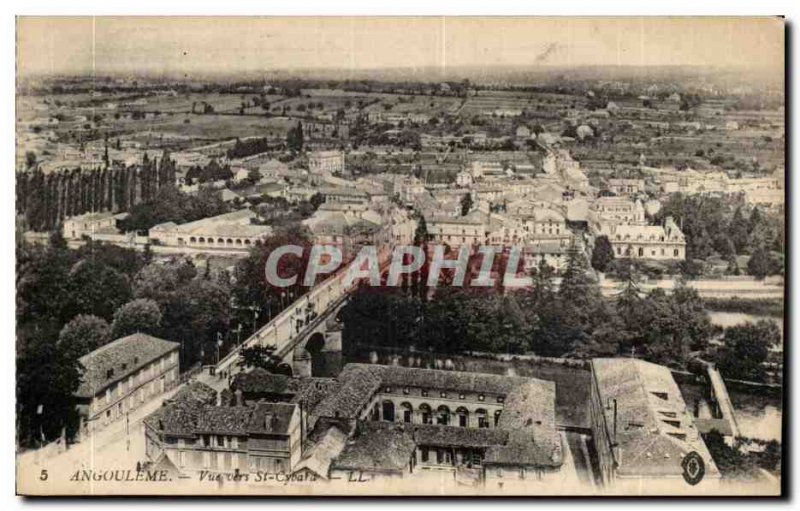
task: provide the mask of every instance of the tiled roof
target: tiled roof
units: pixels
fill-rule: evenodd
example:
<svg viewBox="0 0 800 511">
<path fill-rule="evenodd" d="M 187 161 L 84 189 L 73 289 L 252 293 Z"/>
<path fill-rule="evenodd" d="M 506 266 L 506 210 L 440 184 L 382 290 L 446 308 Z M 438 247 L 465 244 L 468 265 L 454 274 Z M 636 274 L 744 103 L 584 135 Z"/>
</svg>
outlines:
<svg viewBox="0 0 800 511">
<path fill-rule="evenodd" d="M 301 404 L 306 412 L 312 415 L 318 416 L 316 409 L 325 398 L 339 391 L 340 385 L 338 381 L 332 379 L 322 378 L 299 378 L 300 387 L 291 402 Z"/>
<path fill-rule="evenodd" d="M 600 400 L 604 407 L 608 435 L 613 435 L 614 425 L 614 411 L 612 403 L 616 400 L 617 410 L 617 474 L 624 476 L 679 476 L 682 472 L 682 457 L 695 450 L 705 461 L 707 475 L 719 473 L 694 423 L 692 415 L 687 409 L 681 393 L 668 368 L 637 359 L 627 358 L 592 359 L 593 385 L 597 385 Z"/>
<path fill-rule="evenodd" d="M 408 425 L 412 432 L 416 445 L 433 446 L 468 447 L 483 448 L 505 444 L 508 440 L 509 435 L 507 431 L 495 428 L 468 428 L 453 426 L 415 424 L 417 425 Z"/>
<path fill-rule="evenodd" d="M 278 403 L 259 403 L 252 409 L 252 413 L 248 427 L 249 434 L 288 434 L 288 429 L 296 407 L 294 404 Z"/>
<path fill-rule="evenodd" d="M 587 201 L 580 199 L 575 199 L 570 201 L 567 208 L 567 219 L 574 222 L 587 221 L 589 216 L 590 206 Z"/>
<path fill-rule="evenodd" d="M 97 212 L 93 213 L 87 213 L 67 218 L 66 221 L 84 222 L 88 222 L 104 220 L 109 219 L 115 215 L 111 212 Z"/>
<path fill-rule="evenodd" d="M 274 394 L 292 394 L 294 389 L 290 390 L 292 379 L 288 376 L 270 373 L 262 368 L 256 368 L 248 372 L 238 373 L 234 376 L 230 385 L 231 391 L 240 390 L 245 393 Z"/>
<path fill-rule="evenodd" d="M 75 394 L 80 397 L 92 397 L 110 385 L 123 379 L 134 373 L 142 367 L 172 351 L 179 348 L 180 344 L 140 333 L 136 333 L 116 340 L 80 358 L 79 361 L 84 368 L 81 384 Z M 109 379 L 108 374 L 109 370 L 113 370 L 113 374 Z"/>
<path fill-rule="evenodd" d="M 473 212 L 465 216 L 436 216 L 427 221 L 429 228 L 437 224 L 454 224 L 477 225 L 483 225 L 486 219 L 484 214 L 477 212 Z"/>
<path fill-rule="evenodd" d="M 381 385 L 401 387 L 405 386 L 430 388 L 440 390 L 446 390 L 468 392 L 480 392 L 504 395 L 511 391 L 515 386 L 524 383 L 529 378 L 514 377 L 482 373 L 428 369 L 362 364 L 348 364 L 347 368 L 359 366 L 370 368 L 379 378 Z"/>
<path fill-rule="evenodd" d="M 402 472 L 409 464 L 416 447 L 413 437 L 412 429 L 402 424 L 386 423 L 364 423 L 360 427 L 357 434 L 334 461 L 332 466 L 337 469 L 388 472 Z"/>
<path fill-rule="evenodd" d="M 560 212 L 556 210 L 551 208 L 546 208 L 538 207 L 534 208 L 530 215 L 532 216 L 534 221 L 541 222 L 541 221 L 564 222 L 566 219 L 564 215 Z"/>
<path fill-rule="evenodd" d="M 243 435 L 247 433 L 250 423 L 253 410 L 251 407 L 236 406 L 204 406 L 200 413 L 195 430 L 196 434 L 197 433 L 231 434 Z"/>
<path fill-rule="evenodd" d="M 272 229 L 268 226 L 250 224 L 249 220 L 258 216 L 254 212 L 248 209 L 241 209 L 235 211 L 178 225 L 172 229 L 185 235 L 208 236 L 260 237 L 269 234 Z"/>
<path fill-rule="evenodd" d="M 144 423 L 153 429 L 161 433 L 176 436 L 194 436 L 198 420 L 205 406 L 199 402 L 183 400 L 166 404 L 152 413 L 144 419 Z"/>
<path fill-rule="evenodd" d="M 283 375 L 273 374 L 261 368 L 256 368 L 246 373 L 239 373 L 234 377 L 230 387 L 233 391 L 240 390 L 246 394 L 262 395 L 271 394 L 284 396 L 292 403 L 302 403 L 306 411 L 312 413 L 317 405 L 326 397 L 340 387 L 335 379 L 312 377 L 290 377 Z"/>
<path fill-rule="evenodd" d="M 683 234 L 678 231 L 667 232 L 664 226 L 657 225 L 651 226 L 642 226 L 621 224 L 614 227 L 612 233 L 613 236 L 612 241 L 618 239 L 623 241 L 632 240 L 659 241 L 662 237 L 668 241 L 683 241 Z"/>
<path fill-rule="evenodd" d="M 342 430 L 335 426 L 328 427 L 317 441 L 306 450 L 306 453 L 299 463 L 296 470 L 307 469 L 322 477 L 328 477 L 331 465 L 334 459 L 341 453 L 345 446 L 347 439 L 347 435 Z"/>
<path fill-rule="evenodd" d="M 320 417 L 355 419 L 363 409 L 380 386 L 381 380 L 378 375 L 380 366 L 373 366 L 365 364 L 348 364 L 338 376 L 340 386 L 338 390 L 325 397 L 315 409 L 314 414 Z"/>
<path fill-rule="evenodd" d="M 340 211 L 327 211 L 318 213 L 303 222 L 313 234 L 336 234 L 343 235 L 362 232 L 372 233 L 380 230 L 380 225 L 368 219 L 358 217 L 344 213 Z"/>
<path fill-rule="evenodd" d="M 205 405 L 212 405 L 216 404 L 217 398 L 217 392 L 209 386 L 201 382 L 193 381 L 179 389 L 167 403 L 174 403 L 183 401 L 199 403 Z"/>
<path fill-rule="evenodd" d="M 509 440 L 506 445 L 492 447 L 487 450 L 485 463 L 548 466 L 560 466 L 562 462 L 560 436 L 556 430 L 555 419 L 555 382 L 530 379 L 529 381 L 517 386 L 506 396 L 504 406 L 496 428 L 509 432 Z"/>
<path fill-rule="evenodd" d="M 535 240 L 537 242 L 526 245 L 523 250 L 525 254 L 531 254 L 535 255 L 544 254 L 566 255 L 569 251 L 569 247 L 564 245 L 558 240 Z"/>
<path fill-rule="evenodd" d="M 322 187 L 318 189 L 319 193 L 323 195 L 344 196 L 361 197 L 365 198 L 369 195 L 366 192 L 352 188 L 338 187 Z"/>
</svg>

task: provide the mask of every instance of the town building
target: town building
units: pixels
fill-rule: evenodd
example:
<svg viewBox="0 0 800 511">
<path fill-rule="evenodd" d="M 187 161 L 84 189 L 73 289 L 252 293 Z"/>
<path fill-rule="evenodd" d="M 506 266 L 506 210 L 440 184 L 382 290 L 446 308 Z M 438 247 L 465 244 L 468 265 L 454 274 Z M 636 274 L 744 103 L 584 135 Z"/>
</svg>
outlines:
<svg viewBox="0 0 800 511">
<path fill-rule="evenodd" d="M 645 183 L 643 179 L 631 179 L 613 178 L 608 181 L 607 189 L 611 192 L 619 196 L 628 195 L 633 195 L 644 192 L 645 188 Z"/>
<path fill-rule="evenodd" d="M 72 240 L 79 240 L 86 236 L 91 237 L 97 234 L 115 234 L 118 232 L 116 228 L 117 216 L 111 212 L 99 212 L 97 213 L 88 213 L 81 215 L 68 218 L 64 220 L 62 232 L 65 239 Z"/>
<path fill-rule="evenodd" d="M 562 446 L 555 424 L 554 406 L 555 384 L 540 380 L 475 373 L 354 364 L 348 364 L 338 378 L 340 389 L 323 400 L 315 411 L 320 418 L 348 433 L 351 439 L 330 465 L 330 474 L 342 474 L 356 469 L 372 478 L 401 477 L 420 471 L 451 471 L 457 479 L 461 477 L 494 485 L 502 478 L 540 480 L 558 471 L 562 461 Z"/>
<path fill-rule="evenodd" d="M 686 240 L 681 230 L 671 217 L 667 217 L 663 226 L 659 225 L 654 226 L 642 225 L 612 224 L 602 224 L 600 234 L 605 234 L 609 238 L 616 257 L 621 258 L 664 260 L 684 260 L 686 256 Z"/>
<path fill-rule="evenodd" d="M 691 169 L 680 171 L 673 169 L 651 169 L 655 181 L 663 193 L 704 194 L 710 194 L 719 195 L 728 193 L 729 177 L 723 172 L 704 172 Z"/>
<path fill-rule="evenodd" d="M 633 225 L 643 225 L 646 223 L 644 207 L 639 200 L 632 200 L 626 197 L 599 197 L 592 203 L 591 208 L 602 221 Z"/>
<path fill-rule="evenodd" d="M 452 247 L 458 247 L 464 245 L 471 246 L 475 246 L 484 244 L 486 239 L 486 232 L 485 225 L 486 215 L 478 211 L 475 211 L 465 216 L 439 216 L 433 217 L 427 220 L 427 227 L 430 241 L 440 244 L 446 244 Z"/>
<path fill-rule="evenodd" d="M 528 243 L 523 247 L 522 257 L 525 272 L 528 273 L 537 268 L 542 261 L 551 268 L 558 274 L 564 270 L 568 264 L 570 241 L 566 239 L 560 239 L 558 240 L 535 240 Z"/>
<path fill-rule="evenodd" d="M 590 419 L 600 472 L 604 484 L 610 487 L 633 489 L 646 487 L 648 492 L 654 494 L 667 490 L 671 493 L 685 484 L 684 473 L 696 473 L 697 465 L 687 468 L 688 457 L 698 458 L 704 466 L 699 488 L 714 489 L 719 483 L 720 473 L 705 444 L 684 401 L 680 390 L 667 367 L 632 358 L 599 358 L 591 361 L 591 392 Z"/>
<path fill-rule="evenodd" d="M 324 174 L 343 173 L 345 169 L 345 154 L 340 151 L 332 150 L 330 151 L 322 151 L 312 152 L 309 156 L 309 171 L 314 174 Z"/>
<path fill-rule="evenodd" d="M 334 246 L 338 248 L 346 261 L 352 259 L 365 246 L 374 246 L 379 254 L 391 249 L 395 245 L 403 245 L 412 242 L 417 223 L 405 211 L 388 204 L 375 204 L 371 206 L 361 203 L 337 202 L 324 202 L 312 216 L 302 222 L 311 232 L 315 244 Z"/>
<path fill-rule="evenodd" d="M 350 187 L 323 187 L 316 190 L 326 202 L 343 202 L 356 204 L 361 203 L 365 204 L 369 203 L 369 196 L 366 192 Z"/>
<path fill-rule="evenodd" d="M 570 189 L 587 192 L 590 188 L 587 176 L 580 169 L 580 163 L 572 158 L 570 154 L 567 150 L 550 150 L 547 155 L 543 158 L 542 164 L 542 168 L 546 176 L 551 176 L 558 177 L 562 184 Z"/>
<path fill-rule="evenodd" d="M 292 203 L 295 203 L 308 200 L 318 193 L 318 189 L 306 186 L 293 186 L 286 188 L 283 192 L 283 194 L 288 201 Z"/>
<path fill-rule="evenodd" d="M 300 176 L 302 172 L 295 170 L 290 170 L 287 164 L 275 159 L 271 159 L 258 167 L 258 171 L 262 179 L 281 179 L 285 177 L 291 177 L 296 178 Z"/>
<path fill-rule="evenodd" d="M 531 131 L 526 125 L 521 125 L 516 128 L 515 132 L 515 136 L 517 139 L 524 140 L 531 138 Z"/>
<path fill-rule="evenodd" d="M 202 383 L 194 382 L 181 389 L 178 394 L 144 420 L 145 429 L 146 455 L 155 463 L 166 457 L 182 473 L 203 470 L 215 473 L 246 473 L 250 472 L 287 473 L 299 461 L 301 445 L 300 409 L 295 402 L 280 403 L 262 402 L 245 406 L 241 400 L 241 392 L 236 397 L 239 401 L 218 402 L 217 392 Z"/>
<path fill-rule="evenodd" d="M 179 225 L 172 222 L 168 222 L 154 226 L 149 231 L 149 239 L 155 244 L 170 247 L 201 249 L 208 251 L 247 251 L 252 245 L 270 235 L 273 229 L 269 226 L 252 224 L 251 220 L 257 218 L 257 214 L 249 209 L 240 210 Z"/>
<path fill-rule="evenodd" d="M 78 359 L 83 368 L 80 385 L 75 393 L 80 421 L 79 435 L 84 436 L 126 416 L 129 412 L 138 408 L 175 386 L 179 380 L 179 354 L 180 344 L 141 333 L 137 333 L 115 340 Z"/>
<path fill-rule="evenodd" d="M 360 250 L 364 246 L 374 245 L 375 240 L 382 228 L 380 215 L 361 204 L 332 203 L 330 204 L 343 207 L 330 207 L 322 208 L 323 204 L 310 218 L 303 220 L 302 224 L 309 229 L 315 244 L 331 246 L 338 248 L 345 261 L 352 259 Z"/>
<path fill-rule="evenodd" d="M 568 238 L 572 235 L 567 226 L 567 220 L 565 214 L 556 207 L 540 207 L 526 208 L 518 207 L 517 212 L 514 216 L 518 221 L 522 223 L 529 238 L 541 239 L 552 238 Z"/>
<path fill-rule="evenodd" d="M 472 174 L 468 170 L 463 170 L 458 173 L 456 177 L 456 186 L 461 187 L 471 187 L 474 181 Z"/>
<path fill-rule="evenodd" d="M 318 121 L 305 121 L 302 125 L 303 132 L 305 137 L 310 140 L 333 139 L 347 139 L 349 136 L 350 126 L 345 122 L 334 122 L 333 116 L 328 114 L 320 114 L 327 115 L 331 118 L 325 118 L 319 117 Z"/>
<path fill-rule="evenodd" d="M 486 234 L 485 243 L 496 246 L 507 247 L 518 245 L 524 242 L 527 238 L 532 236 L 531 229 L 535 228 L 535 224 L 524 224 L 513 218 L 499 214 L 487 213 L 485 227 Z"/>
</svg>

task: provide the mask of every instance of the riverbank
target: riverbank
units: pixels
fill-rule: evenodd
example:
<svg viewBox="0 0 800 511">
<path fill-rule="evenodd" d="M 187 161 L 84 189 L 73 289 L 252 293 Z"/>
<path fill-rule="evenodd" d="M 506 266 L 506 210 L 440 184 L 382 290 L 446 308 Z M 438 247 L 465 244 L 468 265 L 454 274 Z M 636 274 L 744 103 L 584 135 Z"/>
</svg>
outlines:
<svg viewBox="0 0 800 511">
<path fill-rule="evenodd" d="M 700 297 L 706 300 L 722 300 L 743 299 L 747 301 L 759 300 L 782 301 L 784 296 L 784 283 L 782 278 L 771 277 L 761 280 L 747 276 L 731 276 L 715 279 L 706 279 L 686 280 L 685 285 L 696 290 Z M 643 280 L 638 285 L 639 289 L 644 292 L 661 289 L 668 293 L 673 291 L 677 285 L 677 279 L 664 279 L 656 280 Z M 601 276 L 599 282 L 604 296 L 613 297 L 618 295 L 623 285 L 620 281 Z"/>
<path fill-rule="evenodd" d="M 784 303 L 783 299 L 753 299 L 735 297 L 731 298 L 706 298 L 703 300 L 706 308 L 710 311 L 748 314 L 755 316 L 769 316 L 778 319 L 782 319 L 784 315 Z"/>
</svg>

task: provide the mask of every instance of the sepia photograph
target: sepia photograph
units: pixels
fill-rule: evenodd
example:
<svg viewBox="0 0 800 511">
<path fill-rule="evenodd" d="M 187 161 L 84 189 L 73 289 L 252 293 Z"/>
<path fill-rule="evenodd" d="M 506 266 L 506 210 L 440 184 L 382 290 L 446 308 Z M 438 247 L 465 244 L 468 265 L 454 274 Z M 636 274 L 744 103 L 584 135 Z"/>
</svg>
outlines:
<svg viewBox="0 0 800 511">
<path fill-rule="evenodd" d="M 785 497 L 784 374 L 787 173 L 786 20 L 778 16 L 272 16 L 20 16 L 16 17 L 14 210 L 15 244 L 15 493 L 25 497 L 175 496 L 676 497 Z"/>
</svg>

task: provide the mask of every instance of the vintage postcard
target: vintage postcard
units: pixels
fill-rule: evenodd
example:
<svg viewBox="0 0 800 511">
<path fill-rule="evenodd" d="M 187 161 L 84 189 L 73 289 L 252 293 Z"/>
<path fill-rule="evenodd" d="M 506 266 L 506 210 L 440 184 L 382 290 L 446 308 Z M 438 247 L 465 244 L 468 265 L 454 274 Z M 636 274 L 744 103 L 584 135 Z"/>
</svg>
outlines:
<svg viewBox="0 0 800 511">
<path fill-rule="evenodd" d="M 16 492 L 29 496 L 219 495 L 576 496 L 778 496 L 782 493 L 786 151 L 784 19 L 777 17 L 18 17 L 16 115 Z"/>
</svg>

